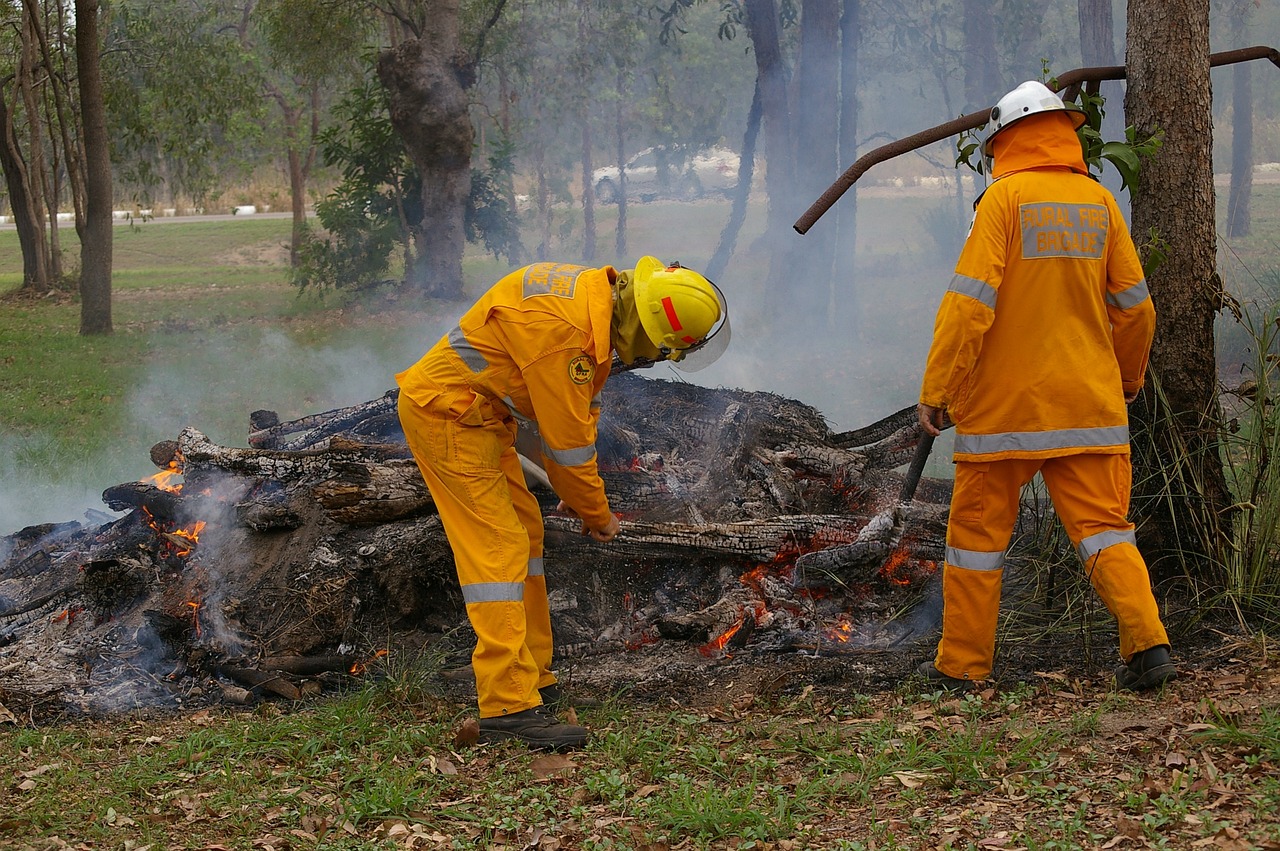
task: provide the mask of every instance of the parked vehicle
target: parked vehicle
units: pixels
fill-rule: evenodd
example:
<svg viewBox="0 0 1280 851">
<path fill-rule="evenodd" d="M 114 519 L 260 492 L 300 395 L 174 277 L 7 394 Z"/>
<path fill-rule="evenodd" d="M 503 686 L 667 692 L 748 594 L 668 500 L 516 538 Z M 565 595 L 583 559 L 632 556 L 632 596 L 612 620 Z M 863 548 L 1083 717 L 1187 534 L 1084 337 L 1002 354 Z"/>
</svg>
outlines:
<svg viewBox="0 0 1280 851">
<path fill-rule="evenodd" d="M 625 166 L 627 197 L 634 200 L 647 201 L 662 199 L 693 200 L 709 193 L 728 193 L 736 187 L 740 157 L 731 150 L 721 147 L 708 147 L 690 156 L 681 151 L 653 147 L 641 151 L 628 160 Z M 607 204 L 617 202 L 619 195 L 619 168 L 615 165 L 596 169 L 593 173 L 593 185 L 597 201 Z M 664 158 L 666 175 L 662 174 Z"/>
</svg>

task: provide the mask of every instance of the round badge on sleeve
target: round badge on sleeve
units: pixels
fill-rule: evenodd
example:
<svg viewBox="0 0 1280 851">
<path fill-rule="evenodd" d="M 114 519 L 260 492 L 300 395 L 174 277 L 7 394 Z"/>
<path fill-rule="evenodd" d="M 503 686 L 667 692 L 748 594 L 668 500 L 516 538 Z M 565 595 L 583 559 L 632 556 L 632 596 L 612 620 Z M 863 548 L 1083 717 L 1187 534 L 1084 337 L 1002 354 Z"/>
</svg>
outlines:
<svg viewBox="0 0 1280 851">
<path fill-rule="evenodd" d="M 591 357 L 583 354 L 572 359 L 569 364 L 568 369 L 569 376 L 573 383 L 581 385 L 590 382 L 594 376 L 595 368 L 595 364 Z"/>
</svg>

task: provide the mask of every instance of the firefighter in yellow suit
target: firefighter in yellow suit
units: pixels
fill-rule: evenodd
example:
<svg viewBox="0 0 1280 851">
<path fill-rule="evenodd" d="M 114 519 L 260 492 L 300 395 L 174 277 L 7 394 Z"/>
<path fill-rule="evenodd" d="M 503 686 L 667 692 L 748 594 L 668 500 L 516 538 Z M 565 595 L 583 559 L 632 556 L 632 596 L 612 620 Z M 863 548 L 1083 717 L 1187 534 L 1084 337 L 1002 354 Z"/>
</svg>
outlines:
<svg viewBox="0 0 1280 851">
<path fill-rule="evenodd" d="M 919 673 L 934 686 L 961 691 L 991 676 L 1004 557 L 1017 517 L 1020 489 L 1039 472 L 1093 586 L 1117 620 L 1122 664 L 1115 670 L 1118 687 L 1134 690 L 1154 688 L 1177 676 L 1145 563 L 1135 545 L 1134 527 L 1128 520 L 1131 474 L 1127 409 L 1143 384 L 1156 316 L 1137 254 L 1114 196 L 1089 176 L 1076 133 L 1086 117 L 1039 82 L 1027 82 L 1003 97 L 993 109 L 984 154 L 994 158 L 993 182 L 977 202 L 972 227 L 937 315 L 918 406 L 920 424 L 929 434 L 939 434 L 945 412 L 955 424 L 955 475 L 943 577 L 943 630 L 935 658 L 921 665 Z"/>
<path fill-rule="evenodd" d="M 451 545 L 468 615 L 478 639 L 472 659 L 477 688 L 482 742 L 514 737 L 542 750 L 578 747 L 589 738 L 585 727 L 559 722 L 551 705 L 559 695 L 552 664 L 552 636 L 543 563 L 543 522 L 537 502 L 527 487 L 515 443 L 520 426 L 537 427 L 546 473 L 565 510 L 580 518 L 584 534 L 607 543 L 621 528 L 610 508 L 598 470 L 595 449 L 600 397 L 615 353 L 628 366 L 682 358 L 697 348 L 706 356 L 714 347 L 705 345 L 714 330 L 720 351 L 728 342 L 727 316 L 720 293 L 699 273 L 644 256 L 631 271 L 542 262 L 519 269 L 498 280 L 416 364 L 398 375 L 399 416 L 410 448 L 426 482 Z"/>
</svg>

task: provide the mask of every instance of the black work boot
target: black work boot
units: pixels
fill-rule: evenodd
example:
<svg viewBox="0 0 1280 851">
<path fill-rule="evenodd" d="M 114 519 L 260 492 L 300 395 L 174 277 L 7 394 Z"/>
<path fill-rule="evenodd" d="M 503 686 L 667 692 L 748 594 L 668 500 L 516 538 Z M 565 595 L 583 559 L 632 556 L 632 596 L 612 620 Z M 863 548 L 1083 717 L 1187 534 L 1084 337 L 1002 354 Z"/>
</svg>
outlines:
<svg viewBox="0 0 1280 851">
<path fill-rule="evenodd" d="M 967 679 L 957 678 L 945 674 L 937 669 L 933 661 L 926 661 L 917 668 L 917 674 L 924 679 L 931 688 L 957 694 L 971 691 L 976 688 L 976 682 Z"/>
<path fill-rule="evenodd" d="M 580 747 L 585 744 L 590 732 L 584 727 L 561 723 L 547 706 L 537 706 L 510 715 L 479 719 L 480 743 L 490 743 L 513 738 L 525 742 L 530 748 L 542 750 L 564 750 Z"/>
<path fill-rule="evenodd" d="M 1115 670 L 1116 684 L 1118 688 L 1131 691 L 1138 691 L 1155 689 L 1176 678 L 1177 670 L 1170 657 L 1170 649 L 1168 645 L 1159 645 L 1148 649 L 1135 653 L 1127 664 L 1120 665 Z"/>
<path fill-rule="evenodd" d="M 542 700 L 543 706 L 548 708 L 554 712 L 558 712 L 567 706 L 571 705 L 562 689 L 558 683 L 552 683 L 537 689 Z"/>
</svg>

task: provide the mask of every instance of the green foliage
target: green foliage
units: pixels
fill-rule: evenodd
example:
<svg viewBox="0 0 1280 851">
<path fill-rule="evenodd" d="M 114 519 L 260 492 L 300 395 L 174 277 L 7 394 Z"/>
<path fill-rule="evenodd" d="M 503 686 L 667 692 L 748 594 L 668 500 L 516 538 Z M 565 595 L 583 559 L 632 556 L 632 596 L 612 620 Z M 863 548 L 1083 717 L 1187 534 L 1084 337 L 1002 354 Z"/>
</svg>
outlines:
<svg viewBox="0 0 1280 851">
<path fill-rule="evenodd" d="M 1259 317 L 1243 311 L 1238 320 L 1251 339 L 1254 358 L 1250 377 L 1234 391 L 1242 407 L 1228 422 L 1223 437 L 1223 464 L 1235 499 L 1232 543 L 1225 567 L 1227 597 L 1242 611 L 1273 626 L 1280 625 L 1280 436 L 1280 407 L 1276 406 L 1280 391 L 1280 305 L 1274 304 Z"/>
<path fill-rule="evenodd" d="M 1082 91 L 1076 104 L 1086 113 L 1087 121 L 1078 131 L 1085 163 L 1093 173 L 1101 173 L 1108 161 L 1121 175 L 1122 188 L 1130 189 L 1138 185 L 1143 161 L 1155 155 L 1163 144 L 1163 131 L 1158 130 L 1149 137 L 1139 139 L 1133 126 L 1127 127 L 1125 141 L 1103 140 L 1100 127 L 1105 113 L 1105 99 L 1099 94 L 1090 94 Z M 962 132 L 957 139 L 956 167 L 965 166 L 980 174 L 986 174 L 988 164 L 981 151 L 986 124 L 973 130 Z"/>
<path fill-rule="evenodd" d="M 1101 172 L 1104 160 L 1110 162 L 1122 178 L 1122 188 L 1128 189 L 1138 186 L 1142 161 L 1153 157 L 1163 144 L 1163 130 L 1158 130 L 1146 139 L 1139 139 L 1135 128 L 1131 125 L 1125 128 L 1125 141 L 1105 141 L 1102 137 L 1100 130 L 1105 113 L 1105 99 L 1099 94 L 1092 94 L 1082 91 L 1077 102 L 1086 115 L 1088 119 L 1078 132 L 1084 153 L 1085 160 L 1092 170 Z"/>
<path fill-rule="evenodd" d="M 325 232 L 308 231 L 299 252 L 299 264 L 294 273 L 294 283 L 302 289 L 350 288 L 359 289 L 390 282 L 387 277 L 395 250 L 401 249 L 407 259 L 412 251 L 413 233 L 422 220 L 421 179 L 391 123 L 385 90 L 370 73 L 333 108 L 337 123 L 318 136 L 323 162 L 339 169 L 343 179 L 333 193 L 316 205 L 316 214 Z M 523 254 L 516 217 L 501 187 L 508 185 L 513 167 L 510 146 L 498 146 L 486 170 L 473 170 L 471 192 L 463 220 L 468 240 L 482 244 L 497 257 L 513 262 Z"/>
<path fill-rule="evenodd" d="M 112 4 L 104 35 L 103 72 L 114 157 L 123 181 L 147 201 L 161 184 L 168 184 L 170 193 L 187 193 L 200 201 L 230 173 L 249 170 L 241 156 L 262 133 L 263 102 L 259 94 L 258 81 L 233 30 L 226 27 L 228 11 L 219 4 L 161 4 L 131 0 Z"/>
</svg>

